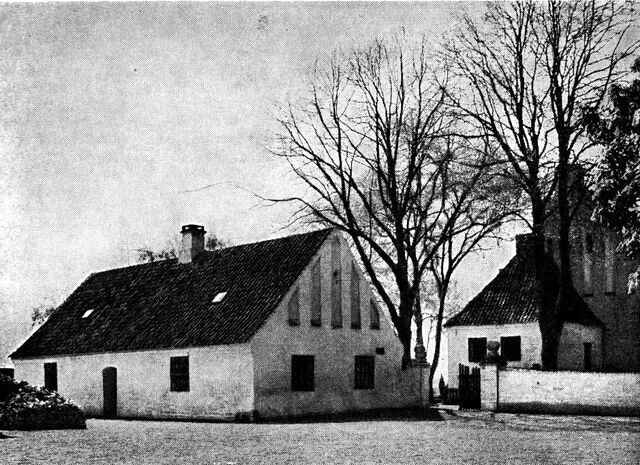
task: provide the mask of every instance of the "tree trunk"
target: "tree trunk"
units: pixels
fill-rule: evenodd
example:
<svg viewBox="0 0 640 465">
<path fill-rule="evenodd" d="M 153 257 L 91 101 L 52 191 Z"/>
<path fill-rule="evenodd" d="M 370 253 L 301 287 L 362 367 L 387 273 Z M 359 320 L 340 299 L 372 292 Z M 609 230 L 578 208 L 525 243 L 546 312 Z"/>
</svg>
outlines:
<svg viewBox="0 0 640 465">
<path fill-rule="evenodd" d="M 433 382 L 435 377 L 435 373 L 438 367 L 440 352 L 442 329 L 445 305 L 445 300 L 447 292 L 448 284 L 439 287 L 438 291 L 439 297 L 439 306 L 437 318 L 435 340 L 435 344 L 433 361 L 430 368 L 429 379 L 429 402 L 434 404 L 435 400 Z"/>
<path fill-rule="evenodd" d="M 544 204 L 540 196 L 532 196 L 532 223 L 533 243 L 532 258 L 536 277 L 536 281 L 541 301 L 540 303 L 539 326 L 542 340 L 541 357 L 543 369 L 552 370 L 557 366 L 557 355 L 560 335 L 558 329 L 556 311 L 556 296 L 553 291 L 558 283 L 553 283 L 551 271 L 545 258 L 545 213 Z"/>
<path fill-rule="evenodd" d="M 559 223 L 559 264 L 560 272 L 558 294 L 553 307 L 553 314 L 548 324 L 553 326 L 554 338 L 549 342 L 555 344 L 549 346 L 547 351 L 542 354 L 543 367 L 548 370 L 558 370 L 558 349 L 564 321 L 563 314 L 571 307 L 570 294 L 573 287 L 571 271 L 570 242 L 569 238 L 571 221 L 569 210 L 569 187 L 568 183 L 569 169 L 568 163 L 569 157 L 568 141 L 564 131 L 559 131 L 558 189 L 557 195 Z"/>
<path fill-rule="evenodd" d="M 414 315 L 414 309 L 415 293 L 403 275 L 396 276 L 400 297 L 398 312 L 400 327 L 397 328 L 400 340 L 403 346 L 402 369 L 406 369 L 409 365 L 411 358 L 411 350 L 412 334 L 411 325 Z"/>
<path fill-rule="evenodd" d="M 412 305 L 407 308 L 407 299 L 401 298 L 399 309 L 399 313 L 401 326 L 398 329 L 398 336 L 403 346 L 402 369 L 406 369 L 410 363 L 411 357 L 411 346 L 412 338 L 411 323 L 413 318 Z"/>
</svg>

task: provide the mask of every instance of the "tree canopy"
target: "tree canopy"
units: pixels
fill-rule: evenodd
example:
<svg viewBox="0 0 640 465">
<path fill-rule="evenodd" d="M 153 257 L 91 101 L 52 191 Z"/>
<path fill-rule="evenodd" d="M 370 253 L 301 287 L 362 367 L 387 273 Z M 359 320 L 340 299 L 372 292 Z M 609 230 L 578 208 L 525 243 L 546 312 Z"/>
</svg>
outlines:
<svg viewBox="0 0 640 465">
<path fill-rule="evenodd" d="M 602 108 L 591 108 L 587 119 L 590 136 L 604 148 L 597 163 L 594 179 L 594 218 L 620 232 L 619 250 L 629 256 L 635 257 L 640 256 L 640 72 L 640 56 L 631 68 L 634 76 L 630 83 L 613 85 L 606 105 Z M 628 278 L 630 290 L 638 287 L 640 268 Z"/>
</svg>

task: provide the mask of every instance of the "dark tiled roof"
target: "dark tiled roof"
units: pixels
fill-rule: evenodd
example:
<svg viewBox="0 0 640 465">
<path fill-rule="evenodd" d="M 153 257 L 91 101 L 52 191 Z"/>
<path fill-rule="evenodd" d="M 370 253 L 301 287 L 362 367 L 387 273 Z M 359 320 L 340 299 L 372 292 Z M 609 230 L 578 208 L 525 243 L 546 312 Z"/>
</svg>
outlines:
<svg viewBox="0 0 640 465">
<path fill-rule="evenodd" d="M 27 341 L 11 355 L 15 358 L 60 354 L 75 354 L 204 346 L 248 342 L 277 307 L 281 300 L 332 230 L 322 230 L 261 242 L 231 247 L 201 254 L 190 264 L 180 264 L 174 259 L 95 273 L 89 276 Z M 219 292 L 228 292 L 221 303 L 212 304 L 213 299 Z M 89 309 L 95 309 L 86 319 L 81 316 Z"/>
<path fill-rule="evenodd" d="M 538 322 L 541 301 L 535 277 L 535 269 L 531 260 L 524 254 L 517 254 L 479 294 L 467 304 L 465 308 L 446 323 L 444 327 L 463 326 L 497 325 Z M 564 321 L 580 323 L 585 325 L 598 326 L 603 325 L 589 308 L 582 298 L 573 289 L 572 294 L 572 307 L 564 316 Z M 551 258 L 547 257 L 549 269 L 557 276 L 557 269 Z M 551 280 L 557 283 L 557 278 Z M 553 293 L 558 293 L 556 288 Z"/>
</svg>

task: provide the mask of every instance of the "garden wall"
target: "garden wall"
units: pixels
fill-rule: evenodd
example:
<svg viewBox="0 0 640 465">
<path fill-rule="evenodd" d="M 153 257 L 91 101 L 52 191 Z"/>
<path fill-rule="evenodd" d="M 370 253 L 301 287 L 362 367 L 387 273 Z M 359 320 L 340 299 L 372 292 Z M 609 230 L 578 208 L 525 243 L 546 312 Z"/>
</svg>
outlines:
<svg viewBox="0 0 640 465">
<path fill-rule="evenodd" d="M 640 373 L 615 373 L 562 371 L 551 372 L 521 369 L 508 369 L 496 370 L 495 364 L 483 368 L 482 379 L 482 408 L 504 412 L 622 415 L 640 415 Z"/>
</svg>

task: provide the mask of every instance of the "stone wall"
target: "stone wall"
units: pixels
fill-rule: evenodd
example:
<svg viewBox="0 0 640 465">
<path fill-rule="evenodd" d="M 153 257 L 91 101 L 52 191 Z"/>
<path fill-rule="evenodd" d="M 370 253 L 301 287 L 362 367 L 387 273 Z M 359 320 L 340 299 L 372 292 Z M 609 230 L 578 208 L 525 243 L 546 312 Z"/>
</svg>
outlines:
<svg viewBox="0 0 640 465">
<path fill-rule="evenodd" d="M 342 287 L 342 327 L 333 327 L 331 320 L 331 244 L 334 236 L 330 236 L 308 265 L 313 265 L 319 257 L 321 262 L 322 323 L 320 327 L 311 326 L 310 301 L 310 266 L 304 271 L 277 310 L 255 336 L 251 343 L 254 356 L 255 382 L 255 408 L 262 417 L 290 416 L 383 408 L 414 406 L 420 401 L 420 369 L 413 369 L 401 370 L 402 347 L 382 309 L 380 309 L 380 330 L 370 329 L 369 303 L 372 295 L 369 285 L 359 269 L 361 321 L 360 329 L 352 329 L 350 315 L 351 296 L 350 276 L 353 257 L 345 240 L 341 236 Z M 295 355 L 313 355 L 315 367 L 315 388 L 313 392 L 293 392 L 291 388 L 291 356 Z M 354 390 L 354 361 L 356 355 L 374 355 L 375 365 L 374 390 Z M 299 292 L 300 326 L 290 326 L 288 320 L 288 301 L 296 287 Z M 423 388 L 427 388 L 427 382 L 423 380 Z"/>
<path fill-rule="evenodd" d="M 79 405 L 88 416 L 101 416 L 103 409 L 103 390 L 102 369 L 114 366 L 117 370 L 117 412 L 119 417 L 150 418 L 233 419 L 237 413 L 253 411 L 253 366 L 249 344 L 212 347 L 72 356 L 47 357 L 15 360 L 15 379 L 25 380 L 34 385 L 44 385 L 44 374 L 43 363 L 56 361 L 58 374 L 58 392 Z M 189 356 L 190 388 L 189 392 L 174 392 L 170 390 L 170 356 Z"/>
<path fill-rule="evenodd" d="M 576 414 L 640 415 L 640 373 L 603 373 L 562 371 L 550 372 L 520 369 L 510 369 L 496 370 L 495 365 L 484 367 L 482 374 L 482 409 L 504 412 L 533 413 Z"/>
</svg>

